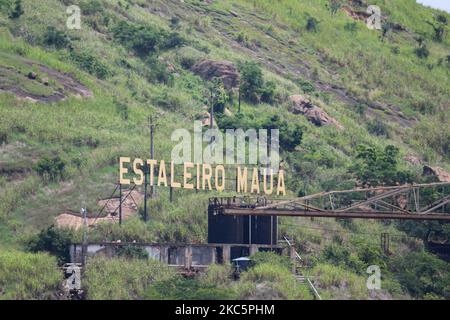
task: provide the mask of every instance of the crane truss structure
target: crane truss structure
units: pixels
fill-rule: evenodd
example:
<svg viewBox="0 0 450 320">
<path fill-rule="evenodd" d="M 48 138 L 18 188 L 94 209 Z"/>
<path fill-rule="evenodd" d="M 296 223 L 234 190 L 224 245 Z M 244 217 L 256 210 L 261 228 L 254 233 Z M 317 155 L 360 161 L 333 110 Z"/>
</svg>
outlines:
<svg viewBox="0 0 450 320">
<path fill-rule="evenodd" d="M 289 200 L 277 199 L 269 199 L 265 197 L 233 197 L 209 198 L 209 210 L 213 210 L 214 214 L 264 216 L 321 217 L 344 218 L 379 219 L 424 220 L 431 220 L 450 221 L 450 182 L 442 182 L 442 183 L 412 184 L 397 186 L 386 186 L 370 188 L 359 188 L 348 190 L 322 192 Z"/>
</svg>

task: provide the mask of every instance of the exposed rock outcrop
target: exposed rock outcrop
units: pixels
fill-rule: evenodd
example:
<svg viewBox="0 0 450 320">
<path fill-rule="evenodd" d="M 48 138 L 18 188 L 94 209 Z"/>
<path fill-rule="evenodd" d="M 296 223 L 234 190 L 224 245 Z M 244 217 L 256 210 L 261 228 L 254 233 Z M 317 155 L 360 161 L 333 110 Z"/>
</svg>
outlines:
<svg viewBox="0 0 450 320">
<path fill-rule="evenodd" d="M 422 161 L 417 157 L 413 155 L 408 155 L 404 157 L 404 160 L 411 164 L 411 165 L 418 166 L 422 164 Z"/>
<path fill-rule="evenodd" d="M 446 171 L 439 167 L 434 167 L 426 165 L 423 168 L 423 175 L 426 176 L 434 176 L 441 182 L 450 182 L 450 173 L 446 172 Z"/>
<path fill-rule="evenodd" d="M 232 62 L 228 61 L 216 61 L 207 59 L 199 62 L 194 65 L 191 69 L 195 74 L 199 75 L 202 79 L 206 80 L 210 80 L 214 78 L 218 78 L 222 80 L 225 88 L 230 89 L 238 86 L 239 80 L 239 74 L 236 68 Z"/>
<path fill-rule="evenodd" d="M 328 125 L 333 125 L 340 129 L 344 128 L 338 121 L 327 114 L 324 110 L 319 107 L 312 104 L 310 100 L 306 98 L 301 95 L 293 95 L 288 98 L 291 104 L 289 111 L 294 114 L 299 114 L 303 115 L 311 122 L 317 126 Z"/>
<path fill-rule="evenodd" d="M 0 92 L 9 92 L 13 94 L 19 99 L 32 102 L 51 103 L 60 101 L 72 96 L 84 98 L 93 96 L 92 91 L 81 83 L 71 74 L 51 68 L 35 61 L 20 57 L 15 57 L 15 61 L 18 66 L 16 67 L 0 65 Z M 29 90 L 28 84 L 33 82 L 33 86 L 40 89 L 45 89 L 43 94 L 38 93 Z M 31 68 L 36 71 L 24 71 L 20 69 Z M 10 81 L 16 78 L 20 75 L 20 81 Z"/>
</svg>

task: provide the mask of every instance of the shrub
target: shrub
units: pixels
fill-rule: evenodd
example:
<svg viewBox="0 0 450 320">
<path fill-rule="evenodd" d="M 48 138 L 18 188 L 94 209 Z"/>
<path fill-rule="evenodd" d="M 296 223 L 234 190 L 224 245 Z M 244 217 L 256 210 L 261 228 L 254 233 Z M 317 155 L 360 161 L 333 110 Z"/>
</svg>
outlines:
<svg viewBox="0 0 450 320">
<path fill-rule="evenodd" d="M 368 108 L 366 104 L 362 103 L 358 103 L 355 107 L 355 111 L 359 114 L 357 115 L 363 116 L 367 110 Z"/>
<path fill-rule="evenodd" d="M 8 183 L 1 187 L 0 198 L 0 221 L 6 221 L 6 219 L 9 215 L 12 210 L 13 210 L 37 190 L 39 186 L 39 182 L 37 177 L 33 176 L 28 176 L 25 180 L 19 183 L 15 184 Z"/>
<path fill-rule="evenodd" d="M 309 94 L 313 93 L 316 90 L 314 84 L 309 81 L 301 79 L 299 79 L 298 82 L 300 87 L 304 93 Z"/>
<path fill-rule="evenodd" d="M 99 0 L 85 0 L 80 3 L 80 8 L 82 13 L 86 15 L 94 15 L 103 11 L 103 6 L 101 1 Z"/>
<path fill-rule="evenodd" d="M 37 235 L 28 241 L 27 247 L 29 251 L 34 252 L 46 252 L 57 257 L 59 265 L 70 262 L 70 246 L 72 242 L 73 237 L 73 233 L 69 230 L 65 229 L 59 229 L 52 225 L 48 228 L 42 231 Z"/>
<path fill-rule="evenodd" d="M 376 118 L 372 120 L 367 123 L 367 130 L 370 131 L 368 132 L 377 136 L 382 136 L 389 137 L 389 131 L 387 126 L 386 125 L 380 118 L 376 117 Z"/>
<path fill-rule="evenodd" d="M 162 83 L 166 85 L 172 85 L 174 80 L 172 75 L 168 70 L 166 64 L 160 61 L 157 57 L 152 56 L 148 58 L 146 62 L 149 67 L 150 71 L 147 76 L 147 79 L 151 82 L 157 82 Z"/>
<path fill-rule="evenodd" d="M 97 241 L 101 242 L 106 241 L 115 241 L 119 239 L 124 242 L 131 242 L 135 241 L 140 242 L 150 242 L 155 241 L 155 236 L 145 223 L 136 217 L 125 220 L 121 227 L 117 224 L 105 223 L 100 223 L 94 230 L 90 232 L 89 237 L 92 241 Z"/>
<path fill-rule="evenodd" d="M 174 277 L 176 278 L 156 282 L 148 288 L 145 294 L 145 299 L 158 299 L 181 300 L 220 300 L 235 299 L 232 289 L 227 288 L 221 288 L 214 284 L 209 284 L 203 283 L 195 279 L 185 279 L 180 276 Z"/>
<path fill-rule="evenodd" d="M 342 4 L 341 0 L 328 0 L 327 7 L 329 10 L 331 14 L 331 15 L 335 15 L 342 6 Z"/>
<path fill-rule="evenodd" d="M 290 270 L 292 266 L 292 262 L 290 258 L 286 256 L 281 256 L 275 253 L 271 252 L 258 252 L 251 256 L 252 264 L 252 266 L 255 266 L 266 263 L 269 264 L 282 266 L 288 270 Z"/>
<path fill-rule="evenodd" d="M 412 295 L 417 298 L 423 298 L 427 296 L 433 295 L 441 297 L 445 299 L 450 299 L 450 271 L 449 264 L 433 255 L 425 252 L 412 252 L 404 256 L 393 261 L 393 271 L 403 287 Z"/>
<path fill-rule="evenodd" d="M 306 26 L 306 30 L 310 32 L 317 32 L 318 30 L 318 26 L 319 22 L 316 18 L 312 17 L 308 17 L 307 20 Z"/>
<path fill-rule="evenodd" d="M 200 60 L 204 57 L 204 54 L 196 49 L 192 47 L 186 46 L 187 47 L 180 48 L 177 53 L 177 59 L 180 65 L 185 69 L 189 69 L 193 66 Z"/>
<path fill-rule="evenodd" d="M 163 90 L 162 92 L 154 97 L 154 103 L 159 106 L 166 109 L 174 111 L 176 110 L 180 110 L 182 107 L 182 101 L 179 95 L 175 94 L 171 91 L 167 90 Z"/>
<path fill-rule="evenodd" d="M 139 56 L 146 56 L 160 49 L 171 49 L 183 45 L 185 42 L 184 38 L 176 32 L 168 32 L 149 25 L 142 25 L 129 23 L 125 21 L 120 21 L 112 30 L 113 36 L 124 45 L 134 50 Z"/>
<path fill-rule="evenodd" d="M 415 51 L 416 56 L 421 59 L 425 59 L 429 57 L 430 52 L 425 43 L 420 41 L 419 42 L 419 47 L 415 48 L 414 53 Z"/>
<path fill-rule="evenodd" d="M 346 248 L 341 245 L 334 244 L 330 244 L 325 247 L 322 253 L 322 259 L 333 264 L 334 265 L 338 265 L 350 268 L 356 272 L 361 273 L 365 272 L 365 264 L 354 254 L 350 250 Z"/>
<path fill-rule="evenodd" d="M 113 99 L 115 100 L 113 100 L 116 107 L 116 110 L 117 112 L 124 121 L 128 120 L 129 115 L 128 110 L 128 104 L 116 98 Z"/>
<path fill-rule="evenodd" d="M 20 0 L 15 0 L 14 3 L 11 4 L 11 7 L 9 12 L 8 17 L 12 19 L 16 19 L 20 17 L 20 16 L 24 14 L 24 11 L 22 5 L 22 1 Z"/>
<path fill-rule="evenodd" d="M 7 132 L 3 131 L 0 131 L 0 147 L 3 144 L 7 144 L 8 142 L 8 136 Z"/>
<path fill-rule="evenodd" d="M 274 101 L 276 90 L 276 83 L 273 81 L 267 81 L 264 85 L 264 86 L 261 90 L 261 101 L 267 103 L 272 104 Z"/>
<path fill-rule="evenodd" d="M 48 26 L 47 29 L 46 33 L 44 35 L 44 44 L 55 47 L 55 48 L 59 49 L 70 46 L 70 38 L 62 31 L 58 30 L 54 27 L 52 26 Z"/>
<path fill-rule="evenodd" d="M 172 29 L 177 29 L 179 27 L 180 19 L 180 18 L 176 16 L 172 16 L 170 20 L 170 25 Z"/>
<path fill-rule="evenodd" d="M 415 53 L 419 58 L 423 59 L 428 57 L 430 52 L 426 46 L 422 46 L 420 47 L 415 49 Z"/>
<path fill-rule="evenodd" d="M 260 289 L 255 292 L 250 292 L 251 295 L 257 295 L 259 290 L 266 291 L 258 294 L 263 294 L 265 299 L 311 299 L 312 297 L 306 286 L 301 284 L 296 280 L 291 272 L 285 266 L 278 264 L 262 263 L 253 267 L 247 271 L 241 274 L 241 283 L 258 283 L 261 289 Z M 250 296 L 240 297 L 253 299 L 254 297 Z"/>
<path fill-rule="evenodd" d="M 71 59 L 82 69 L 95 76 L 100 79 L 106 79 L 111 73 L 109 67 L 105 64 L 93 54 L 88 51 L 82 51 L 78 52 L 73 50 L 71 53 Z"/>
<path fill-rule="evenodd" d="M 149 255 L 147 251 L 143 248 L 140 246 L 138 246 L 130 244 L 125 244 L 127 245 L 122 245 L 117 247 L 116 250 L 116 254 L 120 257 L 126 258 L 129 259 L 142 259 L 146 260 L 149 259 Z"/>
<path fill-rule="evenodd" d="M 222 80 L 218 78 L 214 78 L 211 83 L 212 97 L 212 101 L 215 113 L 216 112 L 223 113 L 225 109 L 226 103 L 230 100 L 229 96 L 224 87 L 223 82 Z"/>
<path fill-rule="evenodd" d="M 43 253 L 39 253 L 35 254 L 16 251 L 12 251 L 0 250 L 0 299 L 10 300 L 29 299 L 49 299 L 56 298 L 59 286 L 62 282 L 62 273 L 58 268 L 55 258 Z"/>
<path fill-rule="evenodd" d="M 236 41 L 240 43 L 244 43 L 244 44 L 248 42 L 248 40 L 249 40 L 247 35 L 242 31 L 241 31 L 237 34 L 236 39 Z"/>
<path fill-rule="evenodd" d="M 320 288 L 326 288 L 335 287 L 339 290 L 334 294 L 335 298 L 339 294 L 346 298 L 357 299 L 364 299 L 368 297 L 368 289 L 367 291 L 365 276 L 358 276 L 342 267 L 326 264 L 318 264 L 311 270 L 310 274 L 316 278 L 315 284 Z"/>
<path fill-rule="evenodd" d="M 356 33 L 358 30 L 358 24 L 355 22 L 349 22 L 345 24 L 344 29 L 349 32 L 352 33 Z"/>
<path fill-rule="evenodd" d="M 130 259 L 118 258 L 108 259 L 108 258 L 97 256 L 88 260 L 85 270 L 83 281 L 87 294 L 87 299 L 102 300 L 122 300 L 141 299 L 145 297 L 145 293 L 148 287 L 154 282 L 168 280 L 174 278 L 174 271 L 170 269 L 167 265 L 155 260 Z"/>
<path fill-rule="evenodd" d="M 186 40 L 177 32 L 172 32 L 166 33 L 168 32 L 162 32 L 162 41 L 159 47 L 160 49 L 164 49 L 167 50 L 182 46 L 186 43 Z"/>
<path fill-rule="evenodd" d="M 5 13 L 10 19 L 16 19 L 25 13 L 24 12 L 22 6 L 22 1 L 20 0 L 3 0 L 1 1 L 0 2 L 0 11 Z"/>
<path fill-rule="evenodd" d="M 438 42 L 442 42 L 444 39 L 446 34 L 446 30 L 448 25 L 448 18 L 443 14 L 439 14 L 434 16 L 434 22 L 431 22 L 427 21 L 428 24 L 432 26 L 434 33 L 434 37 L 433 35 L 434 40 Z"/>
<path fill-rule="evenodd" d="M 208 269 L 206 273 L 201 278 L 201 282 L 207 285 L 213 285 L 224 286 L 229 284 L 231 280 L 232 274 L 232 269 L 230 264 L 224 264 L 222 265 L 215 264 L 208 266 Z"/>
<path fill-rule="evenodd" d="M 431 149 L 435 151 L 445 159 L 450 159 L 450 126 L 442 125 L 450 122 L 450 116 L 448 112 L 440 112 L 428 117 L 411 129 L 411 136 L 410 141 L 418 145 L 419 149 L 423 150 L 423 154 L 427 154 L 429 149 Z"/>
<path fill-rule="evenodd" d="M 59 156 L 49 157 L 45 156 L 38 161 L 34 168 L 35 171 L 42 177 L 51 181 L 54 181 L 62 178 L 66 164 Z"/>
<path fill-rule="evenodd" d="M 137 54 L 142 55 L 147 55 L 156 50 L 158 45 L 161 41 L 161 35 L 157 29 L 152 26 L 148 25 L 144 26 L 131 24 L 125 21 L 121 21 L 112 29 L 114 37 L 118 40 L 124 45 L 134 50 Z"/>
<path fill-rule="evenodd" d="M 281 119 L 278 115 L 274 115 L 262 123 L 261 127 L 269 130 L 272 129 L 279 129 L 279 144 L 282 149 L 290 152 L 294 151 L 297 146 L 300 145 L 303 137 L 303 128 L 300 124 L 296 123 L 289 123 L 286 121 Z"/>
<path fill-rule="evenodd" d="M 222 129 L 237 129 L 242 128 L 244 131 L 251 128 L 256 130 L 261 129 L 279 129 L 279 144 L 282 149 L 286 151 L 294 151 L 297 146 L 300 145 L 303 137 L 303 127 L 297 123 L 288 123 L 287 121 L 283 120 L 277 115 L 272 116 L 260 121 L 250 119 L 242 114 L 238 114 L 235 116 L 230 117 L 225 115 L 217 117 L 218 126 Z"/>
</svg>

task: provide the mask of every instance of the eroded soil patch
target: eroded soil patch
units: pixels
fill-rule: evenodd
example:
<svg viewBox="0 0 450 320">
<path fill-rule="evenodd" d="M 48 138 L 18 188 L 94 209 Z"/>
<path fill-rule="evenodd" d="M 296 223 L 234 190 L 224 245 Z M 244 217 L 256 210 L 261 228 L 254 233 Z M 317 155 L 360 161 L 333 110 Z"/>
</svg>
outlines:
<svg viewBox="0 0 450 320">
<path fill-rule="evenodd" d="M 10 55 L 5 53 L 0 53 L 0 91 L 13 93 L 17 98 L 35 102 L 39 102 L 48 103 L 57 102 L 66 98 L 71 95 L 82 97 L 91 97 L 92 93 L 89 89 L 80 83 L 73 75 L 55 70 L 37 62 L 17 56 Z"/>
</svg>

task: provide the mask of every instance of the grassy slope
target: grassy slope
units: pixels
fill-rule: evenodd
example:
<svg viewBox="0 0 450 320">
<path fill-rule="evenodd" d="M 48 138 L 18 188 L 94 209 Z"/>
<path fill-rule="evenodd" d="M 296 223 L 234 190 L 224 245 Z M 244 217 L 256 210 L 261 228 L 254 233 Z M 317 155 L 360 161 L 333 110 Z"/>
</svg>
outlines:
<svg viewBox="0 0 450 320">
<path fill-rule="evenodd" d="M 280 114 L 283 118 L 300 123 L 306 128 L 301 156 L 318 163 L 313 180 L 306 188 L 309 193 L 342 184 L 349 180 L 346 168 L 351 164 L 355 145 L 361 143 L 383 146 L 390 143 L 398 144 L 403 155 L 428 153 L 426 159 L 449 169 L 448 156 L 434 151 L 422 134 L 411 140 L 411 128 L 399 126 L 399 111 L 408 119 L 407 126 L 415 126 L 408 118 L 418 118 L 422 132 L 428 132 L 441 120 L 429 113 L 448 113 L 449 87 L 448 68 L 436 65 L 431 71 L 427 65 L 448 54 L 449 40 L 441 44 L 427 41 L 431 54 L 427 61 L 419 60 L 414 54 L 415 41 L 407 34 L 389 34 L 389 40 L 380 41 L 379 34 L 358 23 L 358 31 L 354 34 L 344 31 L 344 25 L 353 21 L 342 12 L 333 18 L 325 8 L 325 1 L 280 1 L 276 7 L 269 1 L 220 1 L 208 6 L 196 1 L 150 1 L 130 1 L 130 8 L 119 7 L 116 0 L 108 2 L 104 12 L 117 18 L 157 25 L 169 28 L 169 19 L 176 14 L 181 18 L 179 30 L 200 54 L 216 59 L 243 60 L 260 60 L 266 77 L 276 80 L 282 96 L 303 92 L 298 80 L 309 80 L 319 88 L 328 83 L 340 87 L 354 98 L 370 105 L 381 104 L 384 112 L 370 107 L 365 116 L 358 116 L 352 104 L 340 97 L 339 92 L 317 90 L 312 99 L 343 124 L 346 129 L 342 132 L 332 128 L 316 128 L 301 117 L 288 114 L 286 106 L 255 105 L 243 104 L 244 114 Z M 94 92 L 94 97 L 82 100 L 75 98 L 49 105 L 18 101 L 9 94 L 0 94 L 0 131 L 8 134 L 8 146 L 1 147 L 0 162 L 12 165 L 19 158 L 28 166 L 45 155 L 60 154 L 68 163 L 64 181 L 45 185 L 33 174 L 27 173 L 12 184 L 6 176 L 0 178 L 0 218 L 4 218 L 0 231 L 0 238 L 9 246 L 20 247 L 22 238 L 51 223 L 53 217 L 66 210 L 77 210 L 84 201 L 93 212 L 96 199 L 109 195 L 116 176 L 116 160 L 119 155 L 142 156 L 148 151 L 146 118 L 149 113 L 160 114 L 156 143 L 157 157 L 169 159 L 171 143 L 167 138 L 175 128 L 188 126 L 203 111 L 205 84 L 177 63 L 182 50 L 163 51 L 160 56 L 174 64 L 178 74 L 172 87 L 148 82 L 143 76 L 144 62 L 110 39 L 106 26 L 93 28 L 93 23 L 101 21 L 99 13 L 85 18 L 82 31 L 68 31 L 75 49 L 91 51 L 114 74 L 103 81 L 83 71 L 70 59 L 66 50 L 55 50 L 42 47 L 41 40 L 49 23 L 61 29 L 65 22 L 65 7 L 59 0 L 24 1 L 25 14 L 14 22 L 2 16 L 0 49 L 4 58 L 19 54 L 53 68 L 73 74 Z M 169 205 L 164 194 L 153 222 L 147 227 L 137 220 L 128 222 L 124 232 L 112 227 L 91 236 L 100 238 L 107 234 L 122 238 L 140 236 L 142 240 L 171 239 L 175 238 L 187 241 L 205 241 L 205 218 L 202 209 L 208 195 L 195 196 L 184 194 L 176 195 L 180 204 Z M 357 245 L 358 240 L 377 245 L 380 232 L 387 230 L 399 234 L 392 226 L 386 227 L 377 223 L 355 222 L 356 235 L 348 235 L 345 227 L 333 221 L 319 219 L 311 222 L 284 220 L 283 227 L 312 250 L 311 259 L 320 254 L 321 247 L 336 240 L 315 227 L 335 229 L 345 243 Z M 402 24 L 413 32 L 430 34 L 430 27 L 422 21 L 430 18 L 434 11 L 414 4 L 412 0 L 400 0 L 395 2 L 375 1 L 394 21 Z M 367 133 L 366 122 L 376 116 L 380 117 L 391 127 L 391 137 L 387 139 Z M 128 121 L 123 121 L 114 104 L 112 94 L 128 104 Z M 307 13 L 320 20 L 318 33 L 309 33 L 305 31 Z M 170 109 L 159 108 L 155 99 L 166 92 L 175 99 Z M 421 115 L 415 103 L 424 101 L 428 108 Z M 399 241 L 396 254 L 409 250 L 405 243 Z M 17 66 L 13 58 L 1 59 L 2 65 Z M 235 41 L 239 32 L 246 36 L 246 44 Z M 80 169 L 72 163 L 80 158 L 85 160 Z M 392 47 L 399 47 L 399 54 L 393 53 Z M 97 141 L 97 147 L 91 147 L 89 141 Z M 231 15 L 229 10 L 237 11 L 238 17 Z M 365 293 L 357 292 L 353 296 L 363 297 Z M 128 67 L 123 66 L 122 59 L 127 59 Z"/>
</svg>

